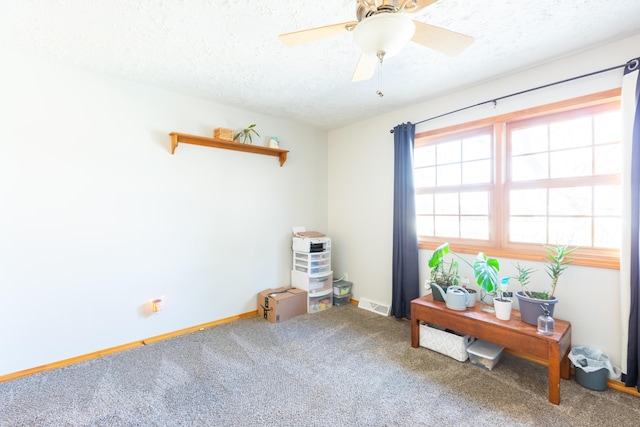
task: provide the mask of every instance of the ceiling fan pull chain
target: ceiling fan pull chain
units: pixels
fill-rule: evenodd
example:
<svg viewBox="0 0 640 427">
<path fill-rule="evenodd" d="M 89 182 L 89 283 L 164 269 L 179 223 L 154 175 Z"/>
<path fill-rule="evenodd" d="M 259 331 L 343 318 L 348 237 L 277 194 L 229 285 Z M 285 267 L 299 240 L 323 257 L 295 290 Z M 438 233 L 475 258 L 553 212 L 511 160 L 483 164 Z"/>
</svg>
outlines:
<svg viewBox="0 0 640 427">
<path fill-rule="evenodd" d="M 379 97 L 383 97 L 384 95 L 381 89 L 382 89 L 382 68 L 383 60 L 385 53 L 384 51 L 378 51 L 377 56 L 379 58 L 378 83 L 378 89 L 376 93 Z"/>
</svg>

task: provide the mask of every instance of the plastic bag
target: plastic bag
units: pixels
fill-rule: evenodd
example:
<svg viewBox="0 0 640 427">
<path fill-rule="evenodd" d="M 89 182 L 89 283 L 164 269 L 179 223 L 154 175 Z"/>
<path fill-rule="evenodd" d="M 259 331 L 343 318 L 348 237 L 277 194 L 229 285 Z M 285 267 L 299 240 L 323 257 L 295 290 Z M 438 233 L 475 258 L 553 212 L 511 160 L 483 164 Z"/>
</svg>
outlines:
<svg viewBox="0 0 640 427">
<path fill-rule="evenodd" d="M 621 369 L 613 367 L 609 356 L 601 351 L 592 347 L 584 346 L 577 346 L 572 348 L 568 356 L 568 357 L 577 369 L 581 369 L 585 372 L 593 372 L 603 368 L 607 369 L 609 372 L 609 379 L 615 379 L 619 378 L 621 374 Z"/>
</svg>

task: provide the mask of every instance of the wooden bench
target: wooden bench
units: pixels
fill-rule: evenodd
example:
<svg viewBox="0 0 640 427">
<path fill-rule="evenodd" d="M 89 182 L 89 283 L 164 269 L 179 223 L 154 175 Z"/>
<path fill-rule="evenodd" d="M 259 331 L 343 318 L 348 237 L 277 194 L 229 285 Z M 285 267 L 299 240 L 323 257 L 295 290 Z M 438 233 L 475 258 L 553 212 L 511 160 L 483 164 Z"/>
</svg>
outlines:
<svg viewBox="0 0 640 427">
<path fill-rule="evenodd" d="M 434 301 L 431 295 L 415 299 L 411 303 L 411 333 L 412 347 L 418 348 L 420 339 L 420 323 L 425 322 L 501 345 L 514 354 L 548 366 L 549 403 L 560 404 L 560 378 L 570 380 L 570 363 L 568 356 L 571 345 L 571 324 L 566 321 L 555 319 L 555 333 L 551 335 L 537 334 L 537 327 L 522 322 L 519 311 L 513 310 L 509 321 L 500 320 L 495 317 L 495 313 L 482 312 L 479 302 L 475 307 L 460 311 L 448 309 L 444 302 Z"/>
</svg>

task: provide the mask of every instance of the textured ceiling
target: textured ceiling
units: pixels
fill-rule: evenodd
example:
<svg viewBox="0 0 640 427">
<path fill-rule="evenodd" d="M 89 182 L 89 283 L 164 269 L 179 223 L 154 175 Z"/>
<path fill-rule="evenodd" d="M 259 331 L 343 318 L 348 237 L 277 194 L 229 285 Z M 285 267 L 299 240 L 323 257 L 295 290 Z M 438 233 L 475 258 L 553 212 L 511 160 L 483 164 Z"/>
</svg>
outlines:
<svg viewBox="0 0 640 427">
<path fill-rule="evenodd" d="M 352 83 L 351 78 L 360 53 L 350 33 L 294 47 L 284 47 L 277 38 L 278 34 L 354 20 L 357 0 L 254 0 L 0 0 L 0 46 L 137 81 L 252 111 L 293 119 L 321 129 L 332 129 L 388 111 L 421 102 L 455 89 L 490 79 L 598 45 L 640 33 L 640 0 L 440 0 L 411 17 L 417 20 L 473 36 L 475 42 L 457 57 L 452 58 L 413 43 L 384 63 L 382 78 L 383 99 L 377 96 L 378 76 L 364 82 Z"/>
</svg>

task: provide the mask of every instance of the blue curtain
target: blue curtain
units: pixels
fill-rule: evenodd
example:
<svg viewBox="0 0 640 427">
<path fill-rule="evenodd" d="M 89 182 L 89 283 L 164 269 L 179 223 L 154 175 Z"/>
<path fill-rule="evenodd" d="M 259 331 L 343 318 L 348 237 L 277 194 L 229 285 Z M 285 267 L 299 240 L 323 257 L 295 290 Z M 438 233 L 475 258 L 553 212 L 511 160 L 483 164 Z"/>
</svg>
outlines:
<svg viewBox="0 0 640 427">
<path fill-rule="evenodd" d="M 631 169 L 630 198 L 631 202 L 630 245 L 629 251 L 630 261 L 630 308 L 627 350 L 627 372 L 625 378 L 625 385 L 630 387 L 635 386 L 640 391 L 640 281 L 640 72 L 640 57 L 628 62 L 625 68 L 625 79 L 632 78 L 635 85 L 635 110 L 633 128 L 631 155 Z"/>
<path fill-rule="evenodd" d="M 399 125 L 394 128 L 394 197 L 393 230 L 392 301 L 392 315 L 397 318 L 410 318 L 410 304 L 412 300 L 419 297 L 418 254 L 418 245 L 416 227 L 415 189 L 413 175 L 413 157 L 415 133 L 415 126 L 409 123 Z"/>
</svg>

